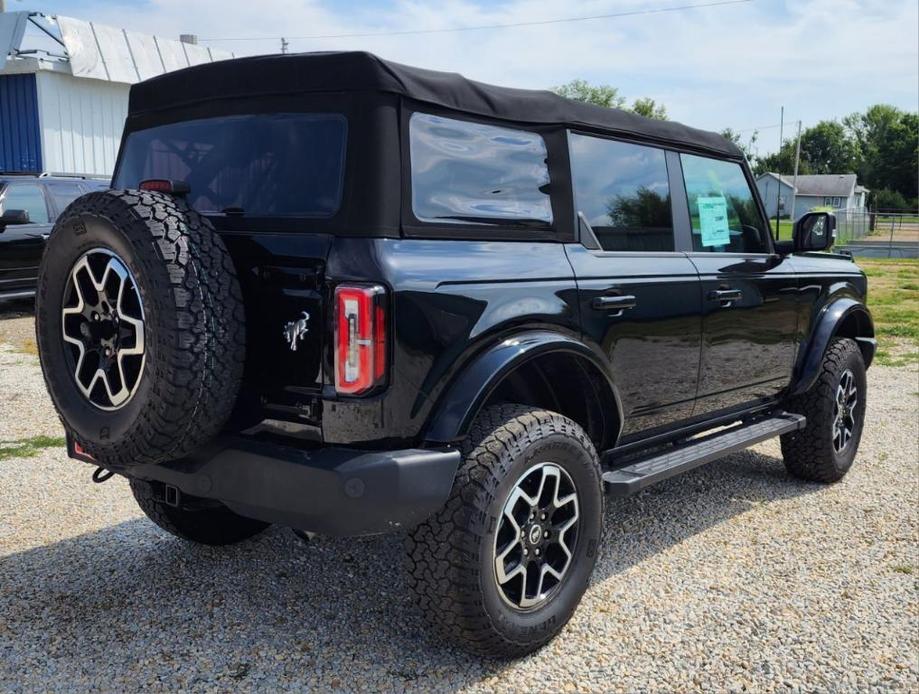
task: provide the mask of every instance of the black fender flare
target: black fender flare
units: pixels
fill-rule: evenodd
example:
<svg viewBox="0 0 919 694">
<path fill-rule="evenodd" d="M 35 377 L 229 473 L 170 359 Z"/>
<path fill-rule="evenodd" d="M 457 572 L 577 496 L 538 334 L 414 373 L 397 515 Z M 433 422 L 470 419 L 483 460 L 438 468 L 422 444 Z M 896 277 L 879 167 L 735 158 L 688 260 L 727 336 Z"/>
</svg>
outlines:
<svg viewBox="0 0 919 694">
<path fill-rule="evenodd" d="M 603 358 L 583 342 L 573 337 L 547 330 L 533 330 L 507 337 L 491 346 L 474 358 L 455 379 L 439 402 L 430 418 L 423 438 L 429 444 L 449 444 L 460 440 L 466 435 L 473 420 L 490 395 L 506 376 L 523 364 L 540 356 L 552 353 L 566 353 L 585 359 L 602 373 L 616 403 L 618 427 L 613 440 L 617 440 L 623 424 L 623 414 L 621 400 Z"/>
<path fill-rule="evenodd" d="M 862 302 L 845 296 L 836 300 L 824 307 L 816 318 L 810 341 L 806 346 L 806 350 L 798 362 L 797 376 L 790 392 L 792 396 L 808 391 L 819 375 L 823 356 L 832 339 L 841 334 L 842 326 L 854 320 L 857 329 L 844 331 L 844 336 L 854 338 L 861 349 L 866 366 L 870 366 L 876 350 L 876 341 L 874 337 L 874 325 L 870 312 Z"/>
</svg>

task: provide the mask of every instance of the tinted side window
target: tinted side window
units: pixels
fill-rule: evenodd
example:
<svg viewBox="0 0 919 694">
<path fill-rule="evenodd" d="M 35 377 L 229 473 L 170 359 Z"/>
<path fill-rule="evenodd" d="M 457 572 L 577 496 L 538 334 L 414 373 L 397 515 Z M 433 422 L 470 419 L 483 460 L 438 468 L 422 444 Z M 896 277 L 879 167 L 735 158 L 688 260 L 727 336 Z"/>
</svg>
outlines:
<svg viewBox="0 0 919 694">
<path fill-rule="evenodd" d="M 576 211 L 583 214 L 593 229 L 603 249 L 610 251 L 674 251 L 674 246 L 670 194 L 665 153 L 655 148 L 576 134 L 570 134 L 570 152 Z"/>
<path fill-rule="evenodd" d="M 765 227 L 750 187 L 739 164 L 694 155 L 682 154 L 681 159 L 691 221 L 693 250 L 710 252 L 769 253 Z"/>
<path fill-rule="evenodd" d="M 77 182 L 49 182 L 47 186 L 58 213 L 62 213 L 71 202 L 84 193 L 82 186 Z"/>
<path fill-rule="evenodd" d="M 445 223 L 530 225 L 544 227 L 551 225 L 552 213 L 548 187 L 549 179 L 546 147 L 543 138 L 535 133 L 452 119 L 415 112 L 410 119 L 410 145 L 413 212 L 419 220 Z"/>
<path fill-rule="evenodd" d="M 50 220 L 46 202 L 41 187 L 36 184 L 12 184 L 7 187 L 0 198 L 0 211 L 24 209 L 29 213 L 30 222 L 37 224 L 47 224 Z"/>
</svg>

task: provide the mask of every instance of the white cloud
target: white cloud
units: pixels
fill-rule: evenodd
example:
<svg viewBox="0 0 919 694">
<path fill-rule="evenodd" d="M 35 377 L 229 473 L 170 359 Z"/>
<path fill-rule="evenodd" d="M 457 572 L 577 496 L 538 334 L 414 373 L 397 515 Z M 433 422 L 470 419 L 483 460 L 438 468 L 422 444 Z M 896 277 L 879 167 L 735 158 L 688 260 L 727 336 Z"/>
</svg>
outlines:
<svg viewBox="0 0 919 694">
<path fill-rule="evenodd" d="M 787 9 L 777 0 L 757 0 L 744 4 L 622 18 L 494 30 L 402 36 L 303 40 L 291 39 L 291 50 L 370 50 L 388 58 L 435 69 L 457 71 L 476 79 L 520 87 L 544 88 L 578 77 L 617 85 L 627 97 L 650 96 L 665 104 L 672 117 L 699 127 L 743 129 L 776 122 L 781 104 L 789 118 L 801 118 L 807 123 L 840 116 L 880 101 L 915 110 L 919 99 L 919 4 L 914 0 L 816 0 L 790 3 Z M 191 31 L 204 38 L 250 36 L 270 37 L 447 28 L 600 14 L 673 5 L 662 0 L 596 0 L 575 5 L 545 0 L 514 0 L 489 6 L 461 0 L 438 2 L 399 0 L 382 7 L 294 0 L 153 0 L 146 5 L 95 2 L 79 14 L 84 18 L 171 36 Z M 277 52 L 278 40 L 214 43 L 210 45 L 229 48 L 239 54 Z M 761 134 L 761 146 L 772 149 L 778 134 L 768 129 Z"/>
</svg>

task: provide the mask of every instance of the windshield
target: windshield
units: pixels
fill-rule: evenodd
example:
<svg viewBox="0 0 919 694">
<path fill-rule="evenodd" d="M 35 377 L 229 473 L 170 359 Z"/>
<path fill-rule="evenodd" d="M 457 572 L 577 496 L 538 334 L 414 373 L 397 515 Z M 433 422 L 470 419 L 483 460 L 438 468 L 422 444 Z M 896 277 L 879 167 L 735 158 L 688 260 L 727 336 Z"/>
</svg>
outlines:
<svg viewBox="0 0 919 694">
<path fill-rule="evenodd" d="M 133 132 L 127 137 L 113 184 L 114 188 L 136 188 L 142 180 L 156 178 L 184 181 L 190 186 L 189 203 L 200 212 L 234 214 L 258 217 L 329 217 L 336 213 L 341 202 L 347 127 L 346 119 L 340 114 L 281 113 L 219 117 L 173 123 Z"/>
</svg>

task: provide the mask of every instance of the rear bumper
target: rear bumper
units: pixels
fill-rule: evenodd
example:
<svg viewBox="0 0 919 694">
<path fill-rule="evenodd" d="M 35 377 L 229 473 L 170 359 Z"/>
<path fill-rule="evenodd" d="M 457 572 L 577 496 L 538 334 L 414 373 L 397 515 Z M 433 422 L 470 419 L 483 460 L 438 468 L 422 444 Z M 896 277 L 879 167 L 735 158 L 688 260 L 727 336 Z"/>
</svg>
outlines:
<svg viewBox="0 0 919 694">
<path fill-rule="evenodd" d="M 443 506 L 449 496 L 460 460 L 460 452 L 453 448 L 367 451 L 328 447 L 309 450 L 259 441 L 237 438 L 222 442 L 194 459 L 159 465 L 138 466 L 130 470 L 130 476 L 174 486 L 183 493 L 218 500 L 240 515 L 327 535 L 348 536 L 372 534 L 409 528 L 425 520 Z"/>
</svg>

